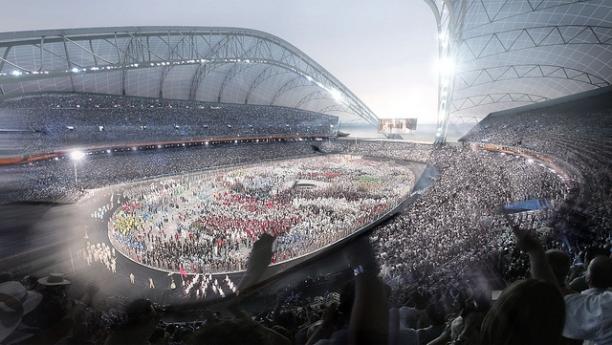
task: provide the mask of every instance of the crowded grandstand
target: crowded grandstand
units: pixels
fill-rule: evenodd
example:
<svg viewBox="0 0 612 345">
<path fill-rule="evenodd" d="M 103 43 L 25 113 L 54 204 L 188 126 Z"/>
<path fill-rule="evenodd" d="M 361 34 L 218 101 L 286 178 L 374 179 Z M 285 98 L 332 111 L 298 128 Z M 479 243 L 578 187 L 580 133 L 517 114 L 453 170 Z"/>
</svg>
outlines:
<svg viewBox="0 0 612 345">
<path fill-rule="evenodd" d="M 360 138 L 338 133 L 343 123 L 355 121 L 374 127 L 376 116 L 362 101 L 317 63 L 282 39 L 255 30 L 223 28 L 146 28 L 83 29 L 0 34 L 4 58 L 18 74 L 0 64 L 0 161 L 2 214 L 6 220 L 0 264 L 0 344 L 478 344 L 612 344 L 612 86 L 612 68 L 605 62 L 598 79 L 565 74 L 569 87 L 553 89 L 547 97 L 516 96 L 523 78 L 492 77 L 491 69 L 509 70 L 504 61 L 487 65 L 482 59 L 496 55 L 484 48 L 464 66 L 486 70 L 491 80 L 478 84 L 461 73 L 440 76 L 440 119 L 429 143 L 383 138 Z M 448 57 L 470 40 L 489 45 L 487 37 L 474 36 L 475 24 L 484 12 L 470 7 L 463 15 L 467 27 L 441 39 L 440 55 Z M 47 70 L 37 69 L 29 49 L 42 38 L 50 47 L 69 44 L 63 55 L 51 54 L 50 63 L 63 58 L 79 66 L 72 69 L 46 64 Z M 527 13 L 502 7 L 484 25 L 496 30 L 515 15 L 558 17 L 557 6 L 538 4 Z M 449 24 L 458 9 L 443 1 L 428 1 L 442 30 L 460 30 Z M 230 45 L 212 54 L 185 50 L 183 36 Z M 475 125 L 455 143 L 446 138 L 454 120 L 469 117 Z M 150 41 L 160 41 L 148 47 L 150 62 L 114 52 L 143 49 Z M 232 40 L 250 40 L 251 49 L 228 44 Z M 611 8 L 595 1 L 608 16 L 599 20 L 610 24 Z M 587 3 L 567 2 L 577 10 L 590 11 Z M 497 88 L 482 96 L 483 83 Z M 246 59 L 243 50 L 265 55 Z M 559 36 L 565 34 L 563 21 L 556 23 Z M 166 34 L 174 50 L 160 43 Z M 611 49 L 594 43 L 609 58 Z M 536 81 L 544 93 L 549 81 Z M 463 45 L 454 40 L 464 33 Z"/>
</svg>

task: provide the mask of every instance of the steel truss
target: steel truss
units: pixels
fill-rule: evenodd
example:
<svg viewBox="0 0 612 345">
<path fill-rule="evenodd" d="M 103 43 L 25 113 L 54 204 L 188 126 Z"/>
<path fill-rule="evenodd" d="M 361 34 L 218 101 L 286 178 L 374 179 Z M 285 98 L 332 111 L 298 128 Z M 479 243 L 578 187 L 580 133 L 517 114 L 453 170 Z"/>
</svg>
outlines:
<svg viewBox="0 0 612 345">
<path fill-rule="evenodd" d="M 268 98 L 264 103 L 283 106 L 299 106 L 306 110 L 317 111 L 322 109 L 355 117 L 372 124 L 377 123 L 377 116 L 343 84 L 317 63 L 291 44 L 277 37 L 260 31 L 235 28 L 177 27 L 123 27 L 110 28 L 38 31 L 0 34 L 0 95 L 7 97 L 30 92 L 61 91 L 80 92 L 77 80 L 94 80 L 105 79 L 101 76 L 120 72 L 120 82 L 109 86 L 112 94 L 132 95 L 129 85 L 134 82 L 138 71 L 151 71 L 151 75 L 157 75 L 159 79 L 150 89 L 156 91 L 146 95 L 151 97 L 170 98 L 164 91 L 172 88 L 188 90 L 177 99 L 250 104 L 254 102 L 261 105 L 263 95 Z M 245 91 L 242 100 L 229 100 L 225 96 L 227 88 L 238 88 Z M 213 97 L 203 98 L 201 85 L 214 85 L 217 91 Z M 313 89 L 320 91 L 317 98 L 322 102 L 309 106 L 310 102 L 302 99 L 313 100 Z M 66 81 L 70 84 L 69 89 L 56 90 L 53 85 Z M 176 74 L 172 82 L 181 85 L 169 85 L 168 78 L 172 73 Z M 338 93 L 342 95 L 340 103 L 333 95 Z M 257 102 L 253 100 L 256 93 L 260 98 Z M 185 70 L 189 70 L 191 74 L 183 75 Z M 221 82 L 217 83 L 221 73 Z"/>
<path fill-rule="evenodd" d="M 612 46 L 612 26 L 568 25 L 557 25 L 553 26 L 540 26 L 495 32 L 494 33 L 472 36 L 461 39 L 458 48 L 468 52 L 467 56 L 476 59 L 493 56 L 510 52 L 535 48 L 568 45 L 599 45 Z"/>
<path fill-rule="evenodd" d="M 463 98 L 453 100 L 451 108 L 451 113 L 459 112 L 486 105 L 501 103 L 532 103 L 544 101 L 550 99 L 544 96 L 522 93 L 489 93 L 491 94 L 475 95 Z"/>
<path fill-rule="evenodd" d="M 456 73 L 456 84 L 455 89 L 458 91 L 468 88 L 496 82 L 498 81 L 528 78 L 534 78 L 538 79 L 547 78 L 570 80 L 590 85 L 594 87 L 602 87 L 609 86 L 610 82 L 601 77 L 577 69 L 554 65 L 532 64 L 519 64 L 515 65 L 510 65 L 489 67 L 468 71 L 461 71 Z"/>
<path fill-rule="evenodd" d="M 439 79 L 438 142 L 445 142 L 450 116 L 482 119 L 490 111 L 506 109 L 514 103 L 528 104 L 610 85 L 612 79 L 612 8 L 600 0 L 565 0 L 561 1 L 531 0 L 425 0 L 432 10 L 438 25 L 439 41 L 439 58 L 454 62 L 452 73 Z M 549 80 L 556 79 L 554 83 L 531 83 L 533 79 Z M 520 93 L 529 89 L 529 93 Z"/>
</svg>

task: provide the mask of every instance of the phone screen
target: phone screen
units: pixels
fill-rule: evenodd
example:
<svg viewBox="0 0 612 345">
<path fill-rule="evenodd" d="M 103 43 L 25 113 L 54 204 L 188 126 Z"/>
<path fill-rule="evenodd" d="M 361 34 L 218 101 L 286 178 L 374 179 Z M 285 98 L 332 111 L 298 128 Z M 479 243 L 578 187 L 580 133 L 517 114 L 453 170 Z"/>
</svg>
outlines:
<svg viewBox="0 0 612 345">
<path fill-rule="evenodd" d="M 492 290 L 491 293 L 491 300 L 493 300 L 494 301 L 498 299 L 502 291 L 503 290 Z"/>
</svg>

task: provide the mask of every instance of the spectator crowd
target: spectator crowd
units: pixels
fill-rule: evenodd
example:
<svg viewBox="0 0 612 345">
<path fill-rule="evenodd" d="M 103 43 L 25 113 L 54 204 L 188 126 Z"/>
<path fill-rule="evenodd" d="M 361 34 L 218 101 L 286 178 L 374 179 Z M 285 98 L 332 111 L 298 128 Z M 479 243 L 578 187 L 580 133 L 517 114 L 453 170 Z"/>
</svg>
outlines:
<svg viewBox="0 0 612 345">
<path fill-rule="evenodd" d="M 438 170 L 433 182 L 408 209 L 342 250 L 342 271 L 321 275 L 322 266 L 303 274 L 298 284 L 274 290 L 272 285 L 258 285 L 266 267 L 275 260 L 275 250 L 284 243 L 283 233 L 254 230 L 249 251 L 242 251 L 246 272 L 239 284 L 219 281 L 215 285 L 233 286 L 231 299 L 224 304 L 157 305 L 147 299 L 124 300 L 119 296 L 106 296 L 94 286 L 80 286 L 69 294 L 72 277 L 53 274 L 39 279 L 7 274 L 0 275 L 0 341 L 7 344 L 91 344 L 407 344 L 411 345 L 468 344 L 612 344 L 612 270 L 610 220 L 612 208 L 610 184 L 612 143 L 609 109 L 596 112 L 585 106 L 562 112 L 535 112 L 485 120 L 459 145 L 434 148 L 428 145 L 379 141 L 336 141 L 320 145 L 321 151 L 423 161 Z M 142 210 L 153 214 L 154 200 L 169 198 L 178 218 L 184 206 L 180 196 L 198 194 L 188 179 L 155 184 L 133 194 L 128 193 L 117 200 L 126 210 L 142 204 Z M 210 182 L 244 193 L 270 185 L 264 180 L 249 180 L 247 175 L 231 180 L 224 174 Z M 520 149 L 521 155 L 484 151 L 471 143 L 505 145 Z M 546 206 L 515 211 L 511 206 L 539 199 Z M 214 286 L 214 278 L 199 272 L 189 279 Z M 313 206 L 303 196 L 294 202 L 299 206 Z M 536 154 L 545 155 L 558 164 L 550 165 Z M 132 229 L 147 217 L 142 215 L 130 225 Z M 203 229 L 214 228 L 215 217 L 210 223 L 203 222 Z M 586 113 L 592 115 L 592 121 L 577 120 Z M 95 246 L 105 259 L 109 250 Z M 216 196 L 222 204 L 231 194 Z M 244 208 L 262 206 L 246 202 Z M 281 218 L 294 225 L 290 215 Z"/>
</svg>

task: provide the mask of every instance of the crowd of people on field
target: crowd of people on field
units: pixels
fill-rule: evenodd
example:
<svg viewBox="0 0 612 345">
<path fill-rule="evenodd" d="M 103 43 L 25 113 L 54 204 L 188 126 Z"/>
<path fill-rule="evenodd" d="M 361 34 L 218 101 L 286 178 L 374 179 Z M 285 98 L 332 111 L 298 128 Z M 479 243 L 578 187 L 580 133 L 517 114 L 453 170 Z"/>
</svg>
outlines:
<svg viewBox="0 0 612 345">
<path fill-rule="evenodd" d="M 375 220 L 397 205 L 409 194 L 414 182 L 414 174 L 409 168 L 392 162 L 372 161 L 358 156 L 334 155 L 284 161 L 164 179 L 142 183 L 118 191 L 116 206 L 109 221 L 109 236 L 119 250 L 134 260 L 151 266 L 174 271 L 181 269 L 191 272 L 208 273 L 243 270 L 253 242 L 264 232 L 276 236 L 274 262 L 280 262 L 313 252 L 337 241 Z"/>
</svg>

